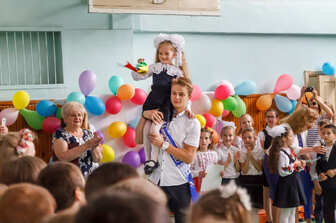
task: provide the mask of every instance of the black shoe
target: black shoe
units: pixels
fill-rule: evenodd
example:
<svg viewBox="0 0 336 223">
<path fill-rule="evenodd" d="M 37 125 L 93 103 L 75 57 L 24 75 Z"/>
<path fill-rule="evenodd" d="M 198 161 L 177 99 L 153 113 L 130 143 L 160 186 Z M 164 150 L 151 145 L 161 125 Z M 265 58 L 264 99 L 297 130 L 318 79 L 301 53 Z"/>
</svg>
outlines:
<svg viewBox="0 0 336 223">
<path fill-rule="evenodd" d="M 159 163 L 153 160 L 149 160 L 145 162 L 144 165 L 144 171 L 146 175 L 148 175 L 152 174 L 155 169 L 159 167 Z"/>
</svg>

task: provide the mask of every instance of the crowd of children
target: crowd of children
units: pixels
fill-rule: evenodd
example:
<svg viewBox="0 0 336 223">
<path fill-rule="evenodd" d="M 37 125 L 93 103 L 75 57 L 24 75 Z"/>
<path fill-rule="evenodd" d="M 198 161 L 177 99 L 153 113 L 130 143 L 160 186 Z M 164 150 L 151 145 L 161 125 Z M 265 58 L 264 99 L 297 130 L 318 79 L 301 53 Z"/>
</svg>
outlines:
<svg viewBox="0 0 336 223">
<path fill-rule="evenodd" d="M 136 140 L 145 144 L 146 158 L 145 171 L 152 183 L 139 176 L 138 172 L 128 165 L 116 162 L 101 165 L 84 178 L 79 167 L 67 160 L 53 162 L 49 165 L 35 156 L 34 135 L 30 130 L 24 129 L 18 132 L 9 132 L 5 126 L 0 126 L 0 222 L 13 223 L 93 222 L 113 223 L 140 222 L 166 223 L 170 222 L 168 207 L 175 212 L 175 222 L 203 223 L 208 222 L 253 222 L 253 210 L 261 208 L 266 210 L 267 222 L 282 223 L 292 223 L 296 221 L 297 207 L 304 205 L 305 220 L 309 223 L 314 216 L 317 223 L 335 223 L 336 195 L 336 130 L 333 111 L 313 90 L 313 96 L 309 101 L 305 96 L 305 89 L 294 113 L 280 123 L 277 111 L 272 109 L 265 112 L 265 128 L 257 134 L 254 128 L 254 121 L 250 114 L 242 115 L 239 119 L 237 128 L 233 122 L 218 120 L 220 137 L 219 142 L 215 144 L 213 138 L 213 130 L 206 128 L 199 129 L 199 125 L 190 111 L 191 84 L 183 51 L 184 39 L 178 35 L 161 34 L 153 41 L 157 50 L 155 64 L 149 66 L 148 74 L 132 73 L 134 79 L 138 80 L 153 77 L 152 92 L 145 101 L 142 121 L 138 123 Z M 216 189 L 201 193 L 203 179 L 207 176 L 210 165 L 220 165 L 221 170 L 218 176 L 222 185 Z M 181 210 L 189 206 L 190 199 L 195 197 L 192 191 L 194 184 L 201 197 L 189 209 L 187 219 L 184 219 L 186 210 Z M 305 97 L 307 105 L 301 104 Z M 315 205 L 313 205 L 313 194 L 315 194 Z M 158 174 L 155 182 L 152 177 Z M 184 204 L 179 203 L 183 197 Z M 185 76 L 179 80 L 174 78 Z"/>
</svg>

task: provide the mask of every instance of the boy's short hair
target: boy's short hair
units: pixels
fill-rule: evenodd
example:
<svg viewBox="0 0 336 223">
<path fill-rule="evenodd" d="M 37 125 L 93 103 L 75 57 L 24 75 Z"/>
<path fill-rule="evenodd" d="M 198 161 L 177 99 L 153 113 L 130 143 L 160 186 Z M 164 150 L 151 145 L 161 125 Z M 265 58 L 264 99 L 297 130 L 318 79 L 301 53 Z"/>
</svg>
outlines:
<svg viewBox="0 0 336 223">
<path fill-rule="evenodd" d="M 169 223 L 170 221 L 168 213 L 166 206 L 158 203 L 146 196 L 145 195 L 129 191 L 116 191 L 109 193 L 102 193 L 98 196 L 94 196 L 90 202 L 85 206 L 83 206 L 77 214 L 75 222 L 78 223 L 90 223 L 94 222 L 115 223 L 115 222 L 122 223 L 128 223 L 132 222 L 143 223 Z"/>
<path fill-rule="evenodd" d="M 85 188 L 85 194 L 87 199 L 89 200 L 92 195 L 97 192 L 108 187 L 121 181 L 122 180 L 134 177 L 139 177 L 139 176 L 136 170 L 132 167 L 126 164 L 117 162 L 109 162 L 111 163 L 106 163 L 102 165 L 93 171 L 88 177 Z"/>
<path fill-rule="evenodd" d="M 331 124 L 329 120 L 325 119 L 322 120 L 321 119 L 318 123 L 318 126 L 321 127 L 325 126 L 323 125 Z"/>
<path fill-rule="evenodd" d="M 55 200 L 51 194 L 45 189 L 39 186 L 26 183 L 21 183 L 10 186 L 3 195 L 0 200 L 0 222 L 7 223 L 39 223 L 42 219 L 51 215 L 54 213 L 56 206 Z"/>
<path fill-rule="evenodd" d="M 24 156 L 14 160 L 12 160 L 5 163 L 0 171 L 0 183 L 2 183 L 8 185 L 19 183 L 24 183 L 24 182 L 28 183 L 37 184 L 37 181 L 40 171 L 48 165 L 41 159 L 37 157 L 28 156 Z"/>
<path fill-rule="evenodd" d="M 323 129 L 331 129 L 334 134 L 336 134 L 336 126 L 332 124 L 328 124 L 324 126 Z"/>
<path fill-rule="evenodd" d="M 55 197 L 57 204 L 57 211 L 65 209 L 71 207 L 75 200 L 75 189 L 79 188 L 84 190 L 85 185 L 85 181 L 82 174 L 80 169 L 75 165 L 69 162 L 58 161 L 49 165 L 41 171 L 38 180 L 38 184 L 48 189 L 51 194 Z"/>
</svg>

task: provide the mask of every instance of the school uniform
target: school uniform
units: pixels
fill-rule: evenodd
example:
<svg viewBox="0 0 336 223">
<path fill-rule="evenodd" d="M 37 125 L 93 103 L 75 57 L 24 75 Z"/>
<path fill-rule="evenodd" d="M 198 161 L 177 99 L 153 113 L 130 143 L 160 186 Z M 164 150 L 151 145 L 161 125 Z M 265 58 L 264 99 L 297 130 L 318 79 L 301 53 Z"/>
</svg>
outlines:
<svg viewBox="0 0 336 223">
<path fill-rule="evenodd" d="M 181 171 L 176 165 L 170 154 L 166 151 L 160 150 L 158 158 L 159 166 L 149 177 L 149 180 L 155 184 L 160 186 L 167 196 L 169 209 L 175 214 L 175 222 L 177 223 L 184 222 L 185 214 L 185 210 L 189 208 L 191 198 L 188 180 L 186 178 Z M 200 130 L 200 125 L 196 118 L 192 119 L 188 118 L 187 114 L 183 111 L 175 116 L 167 126 L 167 130 L 178 148 L 183 148 L 185 143 L 186 144 L 197 148 L 199 146 Z M 190 165 L 183 163 L 184 167 L 185 168 L 190 170 Z M 165 140 L 170 143 L 171 142 L 167 139 Z"/>
<path fill-rule="evenodd" d="M 239 181 L 241 186 L 246 188 L 251 198 L 252 204 L 255 208 L 262 208 L 263 205 L 262 188 L 263 181 L 262 170 L 257 170 L 254 166 L 250 160 L 249 162 L 248 171 L 244 174 L 241 170 L 241 176 L 240 174 Z M 260 144 L 256 143 L 256 145 L 252 151 L 251 152 L 254 159 L 258 161 L 262 160 L 264 157 L 264 151 L 261 147 Z M 241 165 L 246 161 L 247 155 L 247 150 L 244 145 L 241 149 L 239 163 L 240 161 Z"/>
<path fill-rule="evenodd" d="M 231 180 L 233 180 L 237 183 L 235 184 L 239 184 L 238 179 L 239 175 L 240 175 L 239 171 L 237 171 L 234 165 L 234 155 L 235 153 L 240 151 L 241 150 L 237 147 L 232 145 L 229 147 L 227 147 L 223 145 L 222 145 L 216 149 L 217 154 L 218 152 L 218 157 L 219 161 L 224 162 L 226 162 L 228 158 L 229 153 L 230 155 L 232 160 L 227 167 L 224 167 L 224 176 L 222 179 L 222 185 L 228 184 Z"/>
<path fill-rule="evenodd" d="M 328 179 L 320 182 L 322 188 L 324 199 L 324 204 L 323 211 L 324 219 L 325 223 L 334 223 L 336 222 L 335 218 L 336 200 L 336 177 L 331 178 L 329 176 Z M 336 141 L 332 146 L 326 147 L 326 151 L 327 150 L 325 154 L 318 154 L 317 156 L 321 158 L 317 161 L 316 167 L 316 170 L 318 174 L 322 173 L 326 173 L 328 170 L 332 169 L 336 169 Z"/>
<path fill-rule="evenodd" d="M 297 207 L 306 203 L 306 199 L 301 181 L 300 176 L 294 166 L 294 163 L 296 159 L 296 155 L 288 148 L 282 148 L 280 152 L 279 159 L 279 164 L 278 168 L 279 176 L 278 183 L 275 194 L 275 198 L 273 202 L 273 205 L 280 208 L 293 208 Z"/>
</svg>

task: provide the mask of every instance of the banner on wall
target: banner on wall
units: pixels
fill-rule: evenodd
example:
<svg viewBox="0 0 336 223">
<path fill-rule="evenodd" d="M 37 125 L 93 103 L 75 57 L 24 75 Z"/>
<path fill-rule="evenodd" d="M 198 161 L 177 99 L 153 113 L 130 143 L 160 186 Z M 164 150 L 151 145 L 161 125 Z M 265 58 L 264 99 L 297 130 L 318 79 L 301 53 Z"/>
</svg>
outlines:
<svg viewBox="0 0 336 223">
<path fill-rule="evenodd" d="M 96 13 L 127 13 L 150 14 L 162 14 L 185 15 L 189 15 L 220 16 L 220 0 L 199 0 L 195 5 L 195 0 L 111 0 L 89 0 L 89 12 Z"/>
</svg>

